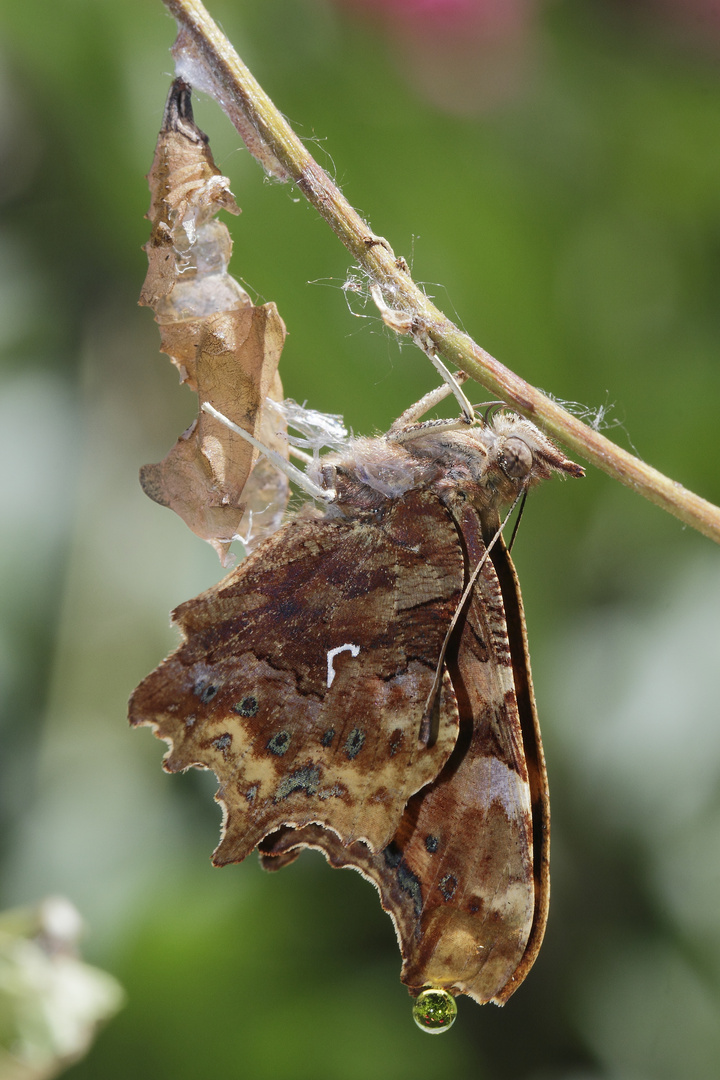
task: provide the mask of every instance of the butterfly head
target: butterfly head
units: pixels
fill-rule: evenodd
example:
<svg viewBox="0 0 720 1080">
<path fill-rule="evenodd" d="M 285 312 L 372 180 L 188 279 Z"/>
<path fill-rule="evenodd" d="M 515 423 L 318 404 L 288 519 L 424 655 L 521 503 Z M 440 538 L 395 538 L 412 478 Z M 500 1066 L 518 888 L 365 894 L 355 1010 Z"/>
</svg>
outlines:
<svg viewBox="0 0 720 1080">
<path fill-rule="evenodd" d="M 532 422 L 512 412 L 499 412 L 490 423 L 481 425 L 477 430 L 477 438 L 486 451 L 485 470 L 502 474 L 506 479 L 520 488 L 529 487 L 542 480 L 547 479 L 555 472 L 576 477 L 584 476 L 583 468 L 566 457 L 551 440 L 544 435 Z"/>
<path fill-rule="evenodd" d="M 583 468 L 570 460 L 531 422 L 511 412 L 503 412 L 495 415 L 491 422 L 481 422 L 476 426 L 446 433 L 442 440 L 442 451 L 439 457 L 443 464 L 443 475 L 438 485 L 444 489 L 453 488 L 479 507 L 499 509 L 512 504 L 525 492 L 554 473 L 579 477 L 584 475 Z"/>
</svg>

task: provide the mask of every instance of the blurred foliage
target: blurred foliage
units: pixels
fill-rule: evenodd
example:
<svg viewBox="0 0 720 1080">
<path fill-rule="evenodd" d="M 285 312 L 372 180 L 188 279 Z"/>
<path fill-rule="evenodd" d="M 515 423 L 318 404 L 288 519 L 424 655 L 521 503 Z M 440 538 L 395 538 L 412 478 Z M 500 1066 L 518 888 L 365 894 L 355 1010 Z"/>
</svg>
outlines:
<svg viewBox="0 0 720 1080">
<path fill-rule="evenodd" d="M 69 895 L 92 925 L 87 952 L 121 979 L 130 1001 L 71 1077 L 146 1075 L 176 1080 L 223 1071 L 263 1079 L 441 1076 L 581 1080 L 706 1080 L 717 1075 L 720 978 L 720 717 L 714 680 L 720 658 L 720 571 L 714 546 L 594 471 L 583 484 L 550 484 L 530 501 L 515 551 L 524 590 L 554 809 L 553 902 L 547 942 L 528 981 L 503 1011 L 462 1001 L 458 1023 L 445 1039 L 427 1040 L 412 1025 L 389 922 L 369 885 L 308 855 L 276 878 L 252 865 L 213 872 L 207 864 L 220 824 L 208 776 L 164 777 L 157 742 L 124 726 L 126 697 L 174 642 L 165 613 L 221 574 L 213 552 L 139 491 L 137 467 L 161 458 L 193 415 L 194 397 L 178 386 L 148 313 L 134 306 L 145 271 L 147 173 L 169 81 L 174 27 L 159 0 L 9 1 L 0 15 L 0 344 L 3 360 L 0 676 L 3 751 L 0 801 L 4 903 L 27 902 L 53 891 Z M 713 501 L 720 501 L 717 439 L 720 228 L 717 51 L 697 52 L 655 15 L 588 0 L 560 0 L 541 9 L 533 32 L 534 62 L 514 95 L 472 115 L 444 112 L 405 81 L 391 37 L 322 0 L 214 0 L 210 8 L 255 74 L 373 227 L 410 261 L 417 279 L 482 345 L 526 378 L 606 419 L 612 438 Z M 380 429 L 436 381 L 424 357 L 384 328 L 364 295 L 342 290 L 351 266 L 342 246 L 296 192 L 265 179 L 213 102 L 199 100 L 195 112 L 241 205 L 231 269 L 263 300 L 276 300 L 290 332 L 281 367 L 288 395 L 345 417 L 358 433 Z"/>
<path fill-rule="evenodd" d="M 77 950 L 83 922 L 73 905 L 61 897 L 49 897 L 36 905 L 0 912 L 0 1076 L 5 1080 L 49 1080 L 86 1052 L 100 1023 L 109 1019 L 122 1007 L 124 994 L 118 983 L 105 972 L 83 963 Z"/>
</svg>

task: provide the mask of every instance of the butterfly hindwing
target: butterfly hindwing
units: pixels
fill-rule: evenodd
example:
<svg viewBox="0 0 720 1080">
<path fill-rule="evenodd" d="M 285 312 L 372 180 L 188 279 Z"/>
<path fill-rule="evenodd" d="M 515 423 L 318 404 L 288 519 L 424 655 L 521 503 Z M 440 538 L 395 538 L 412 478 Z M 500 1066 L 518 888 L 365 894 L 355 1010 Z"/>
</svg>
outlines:
<svg viewBox="0 0 720 1080">
<path fill-rule="evenodd" d="M 505 606 L 496 570 L 489 558 L 483 565 L 462 627 L 448 654 L 448 667 L 459 706 L 460 732 L 453 753 L 435 782 L 411 798 L 392 842 L 380 853 L 371 853 L 363 843 L 343 848 L 333 835 L 316 826 L 298 832 L 286 829 L 268 838 L 262 846 L 264 864 L 269 868 L 283 864 L 302 846 L 319 847 L 333 866 L 352 866 L 376 884 L 384 907 L 394 919 L 403 957 L 402 978 L 414 992 L 429 984 L 468 994 L 479 1002 L 504 1001 L 524 977 L 529 940 L 540 942 L 543 927 L 537 928 L 538 911 L 544 912 L 534 875 L 533 798 L 525 756 L 526 733 L 519 713 L 531 700 L 523 688 L 524 699 L 518 708 L 512 652 L 505 627 Z M 468 506 L 461 511 L 461 528 L 470 564 L 475 566 L 485 551 L 478 516 Z M 530 746 L 531 757 L 537 761 L 537 752 Z"/>
</svg>

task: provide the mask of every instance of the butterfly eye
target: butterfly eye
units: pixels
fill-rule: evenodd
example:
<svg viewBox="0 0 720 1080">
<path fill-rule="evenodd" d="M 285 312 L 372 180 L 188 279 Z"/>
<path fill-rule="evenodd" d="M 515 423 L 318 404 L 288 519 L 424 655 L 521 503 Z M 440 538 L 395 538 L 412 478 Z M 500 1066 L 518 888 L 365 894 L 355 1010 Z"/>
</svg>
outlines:
<svg viewBox="0 0 720 1080">
<path fill-rule="evenodd" d="M 520 479 L 525 478 L 531 472 L 533 464 L 533 457 L 531 449 L 526 442 L 518 437 L 510 437 L 505 442 L 499 461 L 502 470 L 508 477 Z"/>
</svg>

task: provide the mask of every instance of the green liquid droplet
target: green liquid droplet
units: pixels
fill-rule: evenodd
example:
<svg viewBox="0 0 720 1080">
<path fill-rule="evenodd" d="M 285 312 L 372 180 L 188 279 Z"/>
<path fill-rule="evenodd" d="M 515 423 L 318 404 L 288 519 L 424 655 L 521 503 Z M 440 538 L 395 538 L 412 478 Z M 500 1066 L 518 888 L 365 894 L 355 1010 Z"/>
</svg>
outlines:
<svg viewBox="0 0 720 1080">
<path fill-rule="evenodd" d="M 412 1013 L 415 1022 L 422 1031 L 434 1034 L 446 1031 L 453 1025 L 457 1015 L 457 1007 L 454 997 L 446 990 L 439 988 L 430 988 L 422 991 L 414 1001 Z"/>
</svg>

